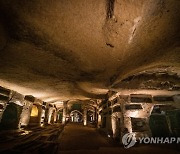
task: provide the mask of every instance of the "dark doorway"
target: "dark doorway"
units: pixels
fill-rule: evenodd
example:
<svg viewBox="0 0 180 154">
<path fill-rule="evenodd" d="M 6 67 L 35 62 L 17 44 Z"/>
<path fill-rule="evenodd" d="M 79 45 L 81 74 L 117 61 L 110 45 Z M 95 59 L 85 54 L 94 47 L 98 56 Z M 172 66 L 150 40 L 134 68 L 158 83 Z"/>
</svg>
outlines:
<svg viewBox="0 0 180 154">
<path fill-rule="evenodd" d="M 0 125 L 0 129 L 17 129 L 19 125 L 20 115 L 22 111 L 22 107 L 14 103 L 9 103 L 11 104 L 8 104 L 6 108 L 2 117 L 2 119 Z"/>
</svg>

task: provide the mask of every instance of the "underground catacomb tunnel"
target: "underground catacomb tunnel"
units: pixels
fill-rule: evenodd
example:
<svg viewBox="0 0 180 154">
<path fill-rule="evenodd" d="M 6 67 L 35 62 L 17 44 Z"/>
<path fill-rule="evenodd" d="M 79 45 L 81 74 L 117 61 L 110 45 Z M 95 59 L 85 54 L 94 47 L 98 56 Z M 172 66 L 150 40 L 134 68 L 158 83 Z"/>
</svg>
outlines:
<svg viewBox="0 0 180 154">
<path fill-rule="evenodd" d="M 107 154 L 112 153 L 173 153 L 180 153 L 180 8 L 180 0 L 50 0 L 36 0 L 31 1 L 23 0 L 0 0 L 0 153 L 54 153 L 73 153 Z"/>
</svg>

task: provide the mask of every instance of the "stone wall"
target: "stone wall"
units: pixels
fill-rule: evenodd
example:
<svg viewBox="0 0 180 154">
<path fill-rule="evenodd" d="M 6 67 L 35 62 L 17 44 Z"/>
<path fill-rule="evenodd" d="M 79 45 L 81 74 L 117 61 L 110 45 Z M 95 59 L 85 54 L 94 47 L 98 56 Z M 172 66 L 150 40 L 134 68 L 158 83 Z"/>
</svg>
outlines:
<svg viewBox="0 0 180 154">
<path fill-rule="evenodd" d="M 164 115 L 165 117 L 166 112 L 174 110 L 174 111 L 179 109 L 180 102 L 179 95 L 159 95 L 151 94 L 153 95 L 147 94 L 136 94 L 138 93 L 133 94 L 121 95 L 117 93 L 113 93 L 112 97 L 109 94 L 109 99 L 105 102 L 101 103 L 99 106 L 99 113 L 98 126 L 108 134 L 114 138 L 120 138 L 125 134 L 129 132 L 130 133 L 134 133 L 136 137 L 145 136 L 151 136 L 152 134 L 149 122 L 151 114 L 155 114 Z M 158 108 L 158 112 L 156 112 L 155 108 Z M 111 120 L 108 119 L 108 117 L 111 117 Z M 168 122 L 167 120 L 167 124 L 168 126 Z M 105 118 L 106 122 L 104 120 Z M 105 122 L 105 127 L 104 125 Z"/>
</svg>

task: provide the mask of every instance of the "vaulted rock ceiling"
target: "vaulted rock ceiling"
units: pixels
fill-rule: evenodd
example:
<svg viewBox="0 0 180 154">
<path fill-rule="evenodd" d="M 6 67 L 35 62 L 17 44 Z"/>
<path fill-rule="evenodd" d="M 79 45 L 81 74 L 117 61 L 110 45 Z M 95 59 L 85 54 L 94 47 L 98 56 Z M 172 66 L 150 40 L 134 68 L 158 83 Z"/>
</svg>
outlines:
<svg viewBox="0 0 180 154">
<path fill-rule="evenodd" d="M 132 81 L 131 88 L 141 88 L 143 83 L 144 88 L 149 88 L 149 83 L 156 88 L 161 88 L 161 83 L 156 83 L 157 79 L 164 83 L 163 88 L 168 89 L 178 89 L 180 81 L 180 7 L 180 0 L 30 0 L 0 0 L 0 85 L 13 89 L 25 95 L 32 95 L 48 102 L 76 99 L 102 98 L 111 87 L 116 87 L 127 88 Z M 138 80 L 138 84 L 134 84 Z"/>
</svg>

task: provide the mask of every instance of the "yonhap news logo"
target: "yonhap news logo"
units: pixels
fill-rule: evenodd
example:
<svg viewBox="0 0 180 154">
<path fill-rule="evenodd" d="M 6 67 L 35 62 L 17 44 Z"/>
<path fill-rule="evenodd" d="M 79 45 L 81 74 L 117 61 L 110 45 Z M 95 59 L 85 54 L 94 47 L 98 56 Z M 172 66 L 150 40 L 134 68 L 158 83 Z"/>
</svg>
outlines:
<svg viewBox="0 0 180 154">
<path fill-rule="evenodd" d="M 143 144 L 170 144 L 174 143 L 179 144 L 180 142 L 180 137 L 145 137 L 137 138 L 135 137 L 135 133 L 129 133 L 125 134 L 122 138 L 122 142 L 124 146 L 125 149 L 126 147 L 126 149 L 131 147 L 135 145 L 138 139 L 138 143 Z"/>
<path fill-rule="evenodd" d="M 129 133 L 125 134 L 122 138 L 122 142 L 123 144 L 126 149 L 131 147 L 134 146 L 137 141 L 136 142 L 135 134 L 133 133 Z"/>
</svg>

